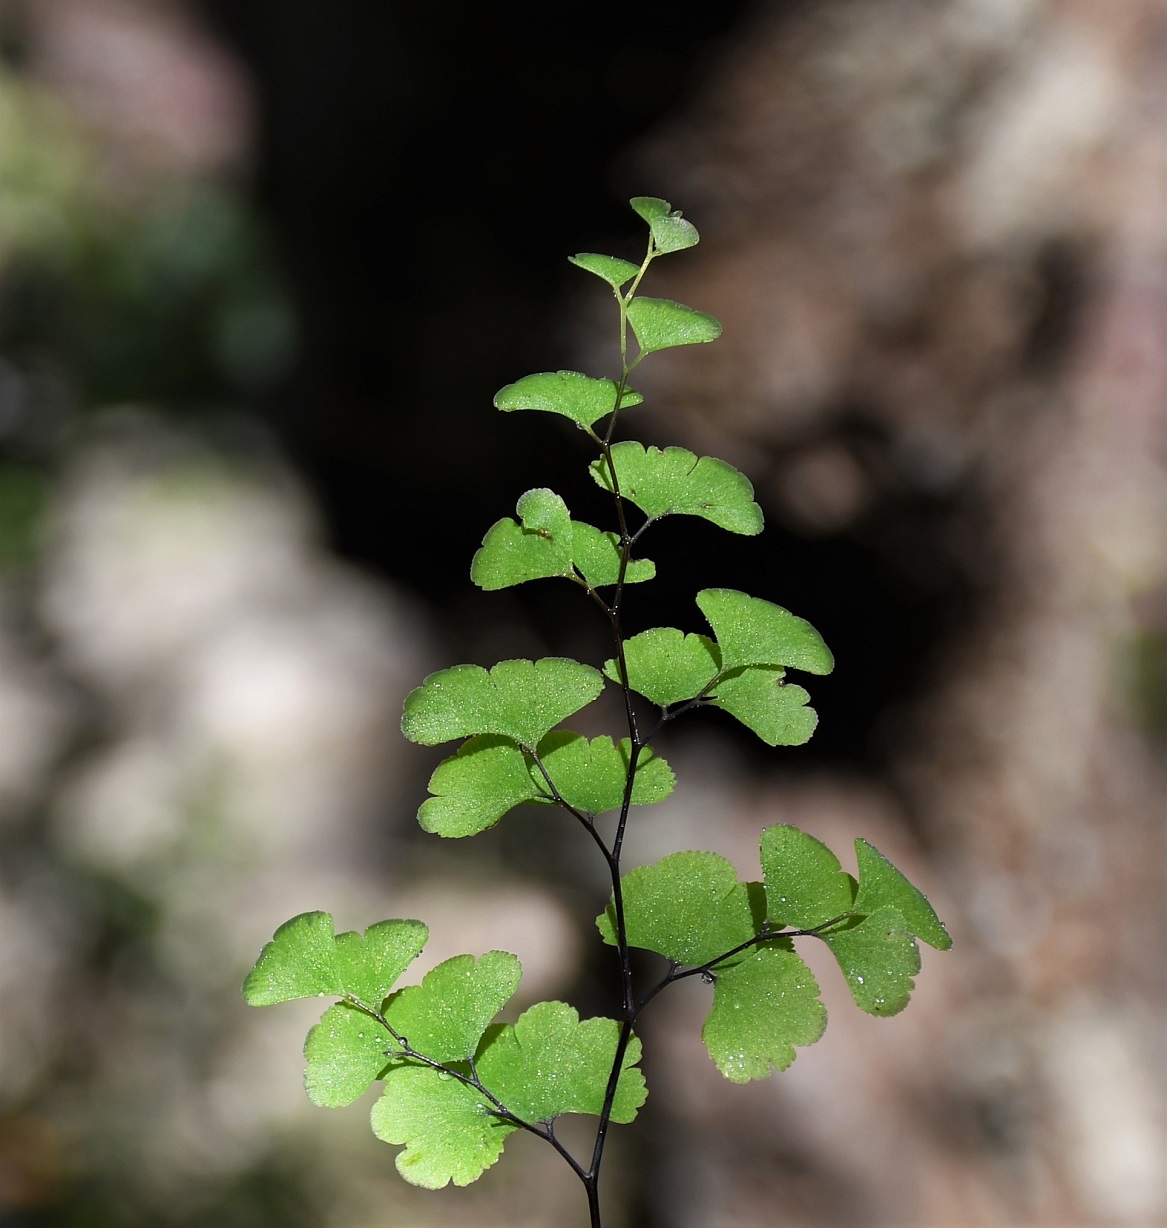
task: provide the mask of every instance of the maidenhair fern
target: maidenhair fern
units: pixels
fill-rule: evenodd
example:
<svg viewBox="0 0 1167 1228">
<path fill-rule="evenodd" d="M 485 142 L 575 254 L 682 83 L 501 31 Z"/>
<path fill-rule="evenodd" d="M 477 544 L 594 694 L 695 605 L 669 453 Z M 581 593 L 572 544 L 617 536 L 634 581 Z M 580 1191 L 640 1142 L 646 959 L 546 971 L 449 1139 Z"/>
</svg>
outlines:
<svg viewBox="0 0 1167 1228">
<path fill-rule="evenodd" d="M 445 837 L 476 836 L 523 803 L 558 808 L 577 823 L 609 870 L 612 892 L 597 920 L 600 938 L 614 949 L 614 1017 L 585 1019 L 564 1002 L 538 1002 L 509 1025 L 492 1022 L 519 988 L 518 957 L 499 950 L 447 959 L 413 987 L 393 987 L 424 946 L 429 932 L 419 920 L 388 920 L 357 933 L 335 934 L 329 913 L 305 913 L 280 926 L 244 983 L 244 998 L 257 1007 L 313 995 L 337 999 L 306 1037 L 307 1091 L 319 1106 L 347 1106 L 378 1080 L 384 1089 L 371 1114 L 374 1134 L 399 1148 L 396 1165 L 407 1182 L 430 1188 L 471 1183 L 500 1157 L 508 1134 L 528 1130 L 557 1150 L 585 1187 L 592 1228 L 600 1226 L 599 1177 L 610 1123 L 631 1123 L 647 1096 L 635 1023 L 657 995 L 679 980 L 697 976 L 710 984 L 710 1008 L 701 1035 L 710 1057 L 727 1080 L 743 1083 L 784 1069 L 825 1031 L 826 1015 L 814 976 L 796 950 L 796 940 L 818 940 L 832 952 L 860 1010 L 890 1016 L 906 1006 L 920 963 L 917 940 L 945 950 L 952 942 L 928 901 L 870 843 L 856 841 L 857 877 L 820 841 L 788 825 L 768 827 L 760 835 L 761 882 L 741 882 L 729 861 L 712 852 L 682 851 L 625 872 L 621 855 L 633 808 L 668 798 L 676 778 L 653 744 L 665 725 L 702 707 L 720 707 L 772 747 L 805 744 L 818 721 L 807 691 L 786 674 L 830 674 L 833 657 L 812 625 L 766 598 L 720 587 L 694 595 L 705 629 L 658 627 L 624 639 L 622 617 L 627 585 L 652 580 L 656 566 L 638 553 L 648 529 L 666 515 L 698 516 L 734 534 L 757 535 L 764 523 L 749 480 L 728 463 L 678 448 L 612 441 L 617 418 L 643 401 L 628 379 L 647 354 L 718 338 L 718 320 L 681 303 L 638 295 L 652 261 L 697 244 L 697 230 L 665 201 L 641 196 L 630 203 L 651 231 L 642 263 L 585 252 L 571 262 L 610 285 L 618 312 L 619 377 L 597 378 L 571 371 L 529 374 L 496 394 L 498 410 L 551 412 L 571 419 L 596 445 L 590 476 L 613 500 L 614 527 L 575 521 L 563 497 L 546 488 L 530 490 L 488 530 L 471 564 L 471 580 L 487 591 L 542 579 L 565 579 L 580 588 L 611 629 L 613 656 L 593 666 L 558 657 L 453 666 L 428 676 L 406 699 L 401 730 L 408 739 L 427 746 L 461 742 L 435 769 L 418 816 L 424 830 Z M 590 738 L 558 727 L 598 698 L 607 684 L 620 690 L 627 725 L 618 737 Z M 597 1119 L 591 1154 L 575 1156 L 557 1139 L 554 1122 L 569 1112 Z M 658 953 L 665 964 L 646 985 L 633 974 L 632 948 Z"/>
</svg>

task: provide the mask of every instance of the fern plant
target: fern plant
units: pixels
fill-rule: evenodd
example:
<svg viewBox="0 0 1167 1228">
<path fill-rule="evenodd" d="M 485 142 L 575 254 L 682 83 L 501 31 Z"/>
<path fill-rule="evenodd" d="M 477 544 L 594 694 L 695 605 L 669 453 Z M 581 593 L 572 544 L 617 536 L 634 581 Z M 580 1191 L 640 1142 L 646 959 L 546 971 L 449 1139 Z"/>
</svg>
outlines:
<svg viewBox="0 0 1167 1228">
<path fill-rule="evenodd" d="M 638 294 L 653 260 L 697 244 L 696 228 L 664 200 L 643 196 L 630 202 L 650 231 L 642 263 L 588 252 L 570 261 L 610 285 L 618 312 L 619 375 L 604 379 L 570 371 L 529 374 L 496 394 L 501 411 L 543 411 L 567 417 L 593 441 L 590 477 L 613 499 L 614 530 L 574 520 L 564 500 L 550 489 L 530 489 L 487 533 L 471 564 L 471 579 L 486 591 L 553 577 L 575 584 L 611 630 L 612 656 L 598 668 L 562 657 L 457 665 L 428 676 L 405 701 L 402 729 L 406 738 L 426 746 L 462 742 L 435 770 L 418 817 L 423 830 L 452 839 L 484 833 L 521 803 L 560 809 L 576 824 L 609 870 L 612 893 L 597 919 L 600 939 L 612 947 L 617 1005 L 611 1018 L 583 1018 L 563 1001 L 538 1002 L 509 1025 L 493 1022 L 520 985 L 519 958 L 501 950 L 449 958 L 412 987 L 393 987 L 427 942 L 427 927 L 415 919 L 385 920 L 364 931 L 335 934 L 328 912 L 305 913 L 280 926 L 244 982 L 244 997 L 258 1007 L 316 994 L 337 999 L 306 1036 L 306 1091 L 319 1106 L 348 1106 L 378 1080 L 384 1088 L 371 1113 L 374 1134 L 401 1149 L 396 1166 L 406 1181 L 427 1188 L 470 1184 L 498 1159 L 510 1133 L 527 1130 L 555 1149 L 584 1185 L 592 1228 L 602 1225 L 598 1182 L 611 1124 L 632 1122 L 647 1095 L 635 1025 L 656 997 L 680 980 L 698 976 L 710 985 L 711 1002 L 701 1039 L 724 1077 L 740 1084 L 784 1069 L 825 1031 L 826 1017 L 815 978 L 796 950 L 796 939 L 823 942 L 836 958 L 858 1008 L 874 1015 L 894 1015 L 906 1005 L 920 966 L 917 939 L 944 950 L 952 941 L 926 898 L 869 843 L 856 841 L 857 876 L 851 876 L 825 844 L 789 825 L 769 826 L 760 835 L 761 882 L 741 882 L 731 862 L 712 852 L 680 851 L 625 873 L 622 848 L 634 808 L 665 800 L 675 776 L 654 745 L 666 725 L 703 707 L 722 708 L 771 747 L 804 744 L 818 720 L 806 692 L 786 671 L 823 676 L 834 668 L 832 655 L 812 625 L 765 598 L 726 588 L 704 589 L 695 598 L 710 634 L 660 626 L 625 639 L 621 623 L 628 586 L 653 579 L 655 564 L 636 554 L 650 527 L 667 515 L 699 516 L 732 533 L 757 535 L 764 524 L 748 478 L 725 462 L 678 448 L 612 440 L 618 421 L 643 400 L 628 381 L 644 358 L 671 347 L 712 342 L 722 331 L 716 318 L 676 302 Z M 611 684 L 620 691 L 626 726 L 619 741 L 558 728 Z M 557 1117 L 583 1113 L 596 1119 L 591 1153 L 575 1156 L 555 1134 Z M 654 980 L 642 985 L 634 974 L 633 948 L 655 952 L 663 961 Z"/>
</svg>

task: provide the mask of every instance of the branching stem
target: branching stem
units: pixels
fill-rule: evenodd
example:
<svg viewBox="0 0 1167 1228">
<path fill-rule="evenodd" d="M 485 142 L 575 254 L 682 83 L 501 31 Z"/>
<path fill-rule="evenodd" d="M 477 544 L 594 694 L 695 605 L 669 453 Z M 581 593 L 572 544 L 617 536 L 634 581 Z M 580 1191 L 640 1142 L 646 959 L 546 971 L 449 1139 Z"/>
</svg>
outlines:
<svg viewBox="0 0 1167 1228">
<path fill-rule="evenodd" d="M 473 1057 L 467 1058 L 470 1074 L 466 1073 L 449 1064 L 432 1059 L 411 1046 L 407 1038 L 392 1026 L 381 1011 L 371 1007 L 351 995 L 345 995 L 343 1001 L 379 1024 L 392 1038 L 400 1052 L 386 1052 L 386 1057 L 401 1057 L 415 1063 L 429 1067 L 454 1079 L 473 1090 L 488 1101 L 495 1116 L 542 1139 L 552 1145 L 582 1180 L 586 1179 L 586 1173 L 578 1162 L 556 1137 L 550 1123 L 542 1124 L 529 1122 L 508 1109 L 480 1080 Z"/>
</svg>

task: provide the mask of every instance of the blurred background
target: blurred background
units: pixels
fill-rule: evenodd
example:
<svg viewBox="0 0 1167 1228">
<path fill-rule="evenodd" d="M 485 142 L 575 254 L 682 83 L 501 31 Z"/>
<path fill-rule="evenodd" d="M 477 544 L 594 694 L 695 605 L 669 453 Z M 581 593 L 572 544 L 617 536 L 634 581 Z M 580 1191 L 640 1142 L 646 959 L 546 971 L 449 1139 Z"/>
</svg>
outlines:
<svg viewBox="0 0 1167 1228">
<path fill-rule="evenodd" d="M 401 1182 L 362 1105 L 322 1112 L 302 1094 L 300 1045 L 319 1003 L 249 1011 L 237 987 L 264 941 L 292 913 L 321 907 L 350 929 L 393 915 L 425 918 L 434 936 L 414 975 L 455 952 L 514 949 L 526 968 L 520 1003 L 567 995 L 591 1014 L 612 1011 L 611 971 L 589 928 L 606 890 L 567 824 L 521 812 L 466 846 L 421 836 L 413 819 L 439 753 L 405 745 L 397 731 L 402 696 L 430 670 L 459 661 L 605 652 L 602 629 L 567 584 L 480 594 L 466 574 L 480 536 L 530 485 L 552 485 L 590 519 L 586 440 L 557 418 L 494 413 L 493 391 L 528 371 L 570 367 L 610 374 L 614 360 L 607 290 L 565 263 L 579 249 L 640 257 L 641 225 L 623 202 L 634 193 L 666 196 L 702 229 L 701 248 L 655 267 L 652 289 L 719 315 L 723 339 L 646 363 L 634 437 L 721 456 L 751 475 L 768 520 L 761 539 L 736 539 L 693 520 L 654 529 L 652 603 L 629 602 L 629 631 L 663 623 L 702 629 L 691 595 L 704 584 L 738 586 L 810 617 L 837 653 L 837 673 L 812 687 L 822 724 L 810 746 L 769 752 L 734 722 L 704 713 L 661 744 L 681 781 L 673 800 L 637 815 L 626 846 L 629 865 L 684 847 L 718 850 L 755 877 L 759 828 L 794 821 L 841 851 L 865 835 L 927 890 L 956 939 L 950 956 L 930 952 L 910 1010 L 891 1022 L 851 1010 L 841 976 L 811 950 L 833 1026 L 786 1074 L 740 1089 L 720 1080 L 697 1038 L 709 990 L 686 981 L 645 1018 L 651 1097 L 638 1128 L 617 1130 L 605 1164 L 611 1228 L 1167 1225 L 1164 1025 L 1167 699 L 1167 13 L 1158 0 L 679 0 L 666 9 L 601 0 L 533 18 L 511 6 L 136 0 L 0 0 L 0 1223 L 6 1228 L 527 1225 L 583 1222 L 579 1184 L 549 1149 L 521 1136 L 475 1187 L 424 1194 Z"/>
</svg>

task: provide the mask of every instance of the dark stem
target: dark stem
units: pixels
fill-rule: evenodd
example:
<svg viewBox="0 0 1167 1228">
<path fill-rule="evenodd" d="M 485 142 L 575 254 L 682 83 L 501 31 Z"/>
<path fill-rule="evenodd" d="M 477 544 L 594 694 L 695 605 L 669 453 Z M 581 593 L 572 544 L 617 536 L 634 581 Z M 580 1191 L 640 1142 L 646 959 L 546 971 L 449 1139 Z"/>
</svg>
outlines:
<svg viewBox="0 0 1167 1228">
<path fill-rule="evenodd" d="M 588 591 L 606 613 L 613 641 L 629 736 L 629 757 L 620 813 L 610 849 L 596 833 L 593 822 L 579 815 L 605 857 L 611 877 L 616 943 L 622 985 L 623 1009 L 619 1037 L 599 1119 L 590 1166 L 585 1173 L 572 1163 L 587 1192 L 591 1228 L 602 1228 L 599 1195 L 599 1175 L 617 1090 L 637 1013 L 620 872 L 620 858 L 629 815 L 640 753 L 643 747 L 629 683 L 620 613 L 632 545 L 647 525 L 642 525 L 634 536 L 629 533 L 623 499 L 611 451 L 612 435 L 630 372 L 644 356 L 643 352 L 630 364 L 627 353 L 627 308 L 657 250 L 650 236 L 647 254 L 630 288 L 624 296 L 615 290 L 620 309 L 621 376 L 617 384 L 615 402 L 604 436 L 598 440 L 609 477 L 617 515 L 621 559 L 611 604 L 605 604 L 588 585 Z"/>
<path fill-rule="evenodd" d="M 639 732 L 628 675 L 620 613 L 625 581 L 633 540 L 629 533 L 608 438 L 601 443 L 615 499 L 619 529 L 621 558 L 615 593 L 607 612 L 614 641 L 629 733 L 629 756 L 623 796 L 615 833 L 607 859 L 611 875 L 616 941 L 623 995 L 623 1018 L 596 1133 L 591 1162 L 586 1179 L 592 1228 L 601 1228 L 598 1188 L 599 1176 L 616 1096 L 637 1012 L 620 872 L 620 859 L 631 806 L 639 758 L 643 745 Z M 627 367 L 620 386 L 622 392 L 627 376 Z"/>
<path fill-rule="evenodd" d="M 668 972 L 636 1005 L 633 1022 L 644 1008 L 666 987 L 681 980 L 694 976 L 711 977 L 719 965 L 748 949 L 771 941 L 807 936 L 818 936 L 836 924 L 854 915 L 850 911 L 832 918 L 816 926 L 802 929 L 772 931 L 765 925 L 756 935 L 701 965 L 678 970 L 682 966 L 671 960 Z"/>
</svg>

